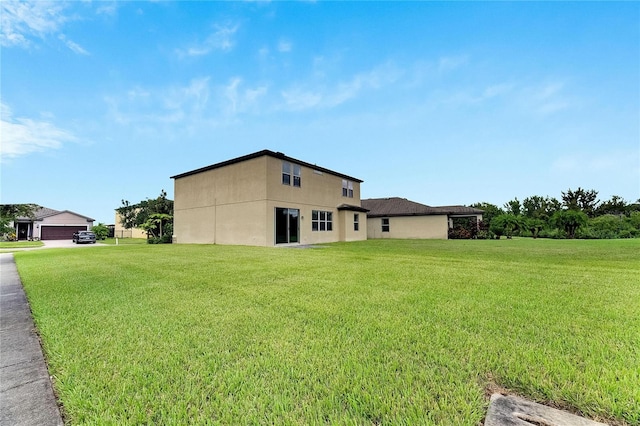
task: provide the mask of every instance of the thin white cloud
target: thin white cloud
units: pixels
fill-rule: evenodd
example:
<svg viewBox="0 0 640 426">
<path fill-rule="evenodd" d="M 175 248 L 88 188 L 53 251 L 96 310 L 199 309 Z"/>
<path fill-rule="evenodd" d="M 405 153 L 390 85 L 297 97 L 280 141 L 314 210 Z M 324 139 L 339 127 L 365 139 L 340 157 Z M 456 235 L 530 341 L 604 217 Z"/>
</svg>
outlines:
<svg viewBox="0 0 640 426">
<path fill-rule="evenodd" d="M 223 102 L 219 105 L 220 111 L 226 118 L 238 116 L 255 110 L 260 105 L 260 101 L 268 92 L 268 87 L 265 85 L 261 85 L 251 88 L 247 88 L 241 78 L 236 76 L 230 79 L 229 83 L 220 89 L 223 97 L 227 101 L 226 106 Z"/>
<path fill-rule="evenodd" d="M 31 45 L 31 37 L 43 38 L 49 34 L 55 33 L 68 19 L 62 14 L 65 7 L 63 3 L 45 2 L 40 2 L 4 1 L 0 3 L 0 21 L 1 25 L 0 40 L 1 45 L 7 47 L 21 47 L 25 48 Z"/>
<path fill-rule="evenodd" d="M 300 88 L 291 88 L 281 93 L 283 99 L 285 103 L 285 108 L 289 110 L 304 110 L 316 107 L 320 105 L 323 99 L 323 95 L 317 92 L 313 92 L 309 90 L 304 90 Z"/>
<path fill-rule="evenodd" d="M 183 49 L 178 49 L 177 52 L 180 56 L 203 56 L 217 50 L 224 51 L 231 51 L 235 45 L 235 41 L 233 37 L 239 28 L 239 24 L 231 25 L 232 24 L 222 25 L 215 25 L 215 31 L 207 37 L 205 41 Z"/>
<path fill-rule="evenodd" d="M 209 99 L 210 90 L 209 77 L 193 78 L 188 86 L 180 87 L 175 87 L 168 90 L 164 96 L 164 105 L 170 109 L 178 109 L 187 110 L 192 113 L 201 113 L 207 106 Z"/>
<path fill-rule="evenodd" d="M 524 107 L 529 109 L 539 115 L 549 115 L 569 108 L 572 104 L 570 98 L 564 93 L 565 85 L 563 82 L 552 82 L 525 88 L 522 92 L 522 103 Z"/>
<path fill-rule="evenodd" d="M 117 13 L 118 7 L 118 5 L 116 1 L 106 2 L 107 1 L 103 1 L 99 3 L 101 4 L 100 5 L 96 10 L 96 14 L 100 15 L 104 15 L 113 16 Z M 140 8 L 136 11 L 140 14 L 141 10 Z"/>
<path fill-rule="evenodd" d="M 440 72 L 449 72 L 453 70 L 457 69 L 468 63 L 469 59 L 467 55 L 459 55 L 457 56 L 453 56 L 441 57 L 438 61 L 438 67 L 437 67 Z"/>
<path fill-rule="evenodd" d="M 269 48 L 267 47 L 263 47 L 258 50 L 258 56 L 260 59 L 264 59 L 268 57 L 270 52 Z"/>
<path fill-rule="evenodd" d="M 58 38 L 71 50 L 75 53 L 83 55 L 88 55 L 87 51 L 77 43 L 66 38 L 65 34 L 59 34 L 62 28 L 71 18 L 64 13 L 67 6 L 67 2 L 35 1 L 1 1 L 0 6 L 0 46 L 8 47 L 30 48 L 35 44 L 35 40 L 42 40 L 49 36 L 58 34 Z"/>
<path fill-rule="evenodd" d="M 515 86 L 511 83 L 500 83 L 491 85 L 479 90 L 475 89 L 459 90 L 442 98 L 442 103 L 455 107 L 462 106 L 478 106 L 488 101 L 503 97 L 513 93 Z"/>
<path fill-rule="evenodd" d="M 8 159 L 62 147 L 64 143 L 77 141 L 77 137 L 72 133 L 66 130 L 58 128 L 52 123 L 48 121 L 40 121 L 22 117 L 14 117 L 11 109 L 7 104 L 1 103 L 0 152 L 0 158 L 4 161 Z"/>
<path fill-rule="evenodd" d="M 75 53 L 83 55 L 89 55 L 89 52 L 87 51 L 82 47 L 78 44 L 70 40 L 68 40 L 64 34 L 60 34 L 58 37 L 60 40 L 64 42 L 67 47 Z"/>
<path fill-rule="evenodd" d="M 392 64 L 384 64 L 368 72 L 360 73 L 353 76 L 350 80 L 333 85 L 317 84 L 297 85 L 282 91 L 281 95 L 284 102 L 284 108 L 291 110 L 301 110 L 313 108 L 330 108 L 335 107 L 353 99 L 368 91 L 374 91 L 393 84 L 403 75 L 403 71 Z"/>
<path fill-rule="evenodd" d="M 202 126 L 210 126 L 237 120 L 244 114 L 258 111 L 262 98 L 269 92 L 266 85 L 247 86 L 239 76 L 233 77 L 223 84 L 214 84 L 209 76 L 191 79 L 187 84 L 152 89 L 137 86 L 121 94 L 104 97 L 109 109 L 109 118 L 119 124 L 141 128 L 155 127 L 177 132 L 181 129 L 193 129 Z"/>
<path fill-rule="evenodd" d="M 290 41 L 284 40 L 280 40 L 277 47 L 279 52 L 284 53 L 290 52 L 292 49 L 292 44 Z"/>
<path fill-rule="evenodd" d="M 437 92 L 437 102 L 450 107 L 480 107 L 489 102 L 501 102 L 506 109 L 517 110 L 525 114 L 533 116 L 548 116 L 570 108 L 573 104 L 570 96 L 565 93 L 565 84 L 557 82 L 525 85 L 512 82 L 504 82 L 487 86 L 483 88 L 470 87 L 458 89 L 451 93 L 443 92 Z"/>
</svg>

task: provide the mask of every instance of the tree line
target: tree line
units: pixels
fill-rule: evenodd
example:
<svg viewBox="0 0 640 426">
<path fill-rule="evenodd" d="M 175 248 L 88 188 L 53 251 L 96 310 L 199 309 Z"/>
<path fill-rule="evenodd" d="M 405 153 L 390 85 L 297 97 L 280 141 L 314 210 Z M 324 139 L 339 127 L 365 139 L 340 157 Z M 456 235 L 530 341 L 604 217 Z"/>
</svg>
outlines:
<svg viewBox="0 0 640 426">
<path fill-rule="evenodd" d="M 640 237 L 640 198 L 634 202 L 628 202 L 616 194 L 608 200 L 600 201 L 596 190 L 586 190 L 579 187 L 575 190 L 569 189 L 561 194 L 560 200 L 553 197 L 533 195 L 520 201 L 517 197 L 504 204 L 502 208 L 488 202 L 478 202 L 470 206 L 484 211 L 483 220 L 477 224 L 473 221 L 457 220 L 450 232 L 450 238 L 496 238 L 517 236 L 539 238 L 573 238 L 592 239 L 633 238 Z"/>
</svg>

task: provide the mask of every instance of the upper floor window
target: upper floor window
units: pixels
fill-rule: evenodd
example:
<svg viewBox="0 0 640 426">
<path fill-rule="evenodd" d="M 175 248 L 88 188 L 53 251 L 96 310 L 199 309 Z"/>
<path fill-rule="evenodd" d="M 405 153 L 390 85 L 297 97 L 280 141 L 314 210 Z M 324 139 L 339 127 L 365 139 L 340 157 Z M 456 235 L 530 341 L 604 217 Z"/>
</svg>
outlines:
<svg viewBox="0 0 640 426">
<path fill-rule="evenodd" d="M 293 167 L 293 186 L 298 187 L 302 186 L 301 185 L 301 167 L 298 165 L 294 164 Z"/>
<path fill-rule="evenodd" d="M 382 228 L 382 232 L 389 232 L 390 230 L 390 225 L 389 218 L 382 218 L 381 221 Z"/>
<path fill-rule="evenodd" d="M 293 173 L 293 186 L 300 187 L 301 185 L 301 168 L 299 165 L 290 163 L 283 160 L 282 165 L 282 184 L 287 185 L 292 185 L 292 171 Z"/>
<path fill-rule="evenodd" d="M 342 196 L 346 197 L 353 198 L 353 183 L 352 181 L 344 180 L 343 178 L 342 183 Z"/>
<path fill-rule="evenodd" d="M 284 161 L 282 163 L 282 184 L 289 185 L 291 184 L 291 163 Z"/>
</svg>

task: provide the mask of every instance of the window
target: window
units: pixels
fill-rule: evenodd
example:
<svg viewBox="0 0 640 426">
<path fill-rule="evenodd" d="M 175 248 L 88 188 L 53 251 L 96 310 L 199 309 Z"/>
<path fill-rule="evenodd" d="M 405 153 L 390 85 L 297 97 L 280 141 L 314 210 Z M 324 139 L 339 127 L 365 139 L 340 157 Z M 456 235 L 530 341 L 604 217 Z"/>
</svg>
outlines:
<svg viewBox="0 0 640 426">
<path fill-rule="evenodd" d="M 286 185 L 290 185 L 291 181 L 291 164 L 283 160 L 282 165 L 282 184 Z"/>
<path fill-rule="evenodd" d="M 282 163 L 282 184 L 287 185 L 291 185 L 292 168 L 293 170 L 293 186 L 297 187 L 301 187 L 301 166 L 284 161 Z"/>
<path fill-rule="evenodd" d="M 301 185 L 301 167 L 298 165 L 294 164 L 293 167 L 293 186 L 298 187 L 302 186 Z"/>
<path fill-rule="evenodd" d="M 346 197 L 353 198 L 353 182 L 351 181 L 346 180 L 342 180 L 342 196 Z"/>
<path fill-rule="evenodd" d="M 324 211 L 312 210 L 312 231 L 332 231 L 332 212 Z"/>
<path fill-rule="evenodd" d="M 389 218 L 383 218 L 381 219 L 382 227 L 382 232 L 389 232 L 390 230 Z"/>
<path fill-rule="evenodd" d="M 354 231 L 359 231 L 359 214 L 355 213 L 354 214 Z"/>
</svg>

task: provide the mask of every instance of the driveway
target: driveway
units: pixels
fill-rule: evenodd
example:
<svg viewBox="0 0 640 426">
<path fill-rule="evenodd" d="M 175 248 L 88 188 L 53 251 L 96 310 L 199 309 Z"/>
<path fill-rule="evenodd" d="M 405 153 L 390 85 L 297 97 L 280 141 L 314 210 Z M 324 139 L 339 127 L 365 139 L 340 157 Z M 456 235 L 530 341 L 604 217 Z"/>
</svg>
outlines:
<svg viewBox="0 0 640 426">
<path fill-rule="evenodd" d="M 44 246 L 39 248 L 73 248 L 96 247 L 105 246 L 107 245 L 96 242 L 95 244 L 78 244 L 74 243 L 70 240 L 43 240 Z"/>
<path fill-rule="evenodd" d="M 37 247 L 11 248 L 4 248 L 0 249 L 0 253 L 7 253 L 20 251 L 37 250 L 45 249 L 50 248 L 74 248 L 97 247 L 107 247 L 108 245 L 100 243 L 90 244 L 76 244 L 69 240 L 43 240 L 43 246 Z"/>
</svg>

